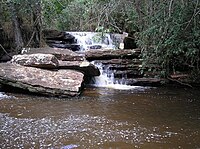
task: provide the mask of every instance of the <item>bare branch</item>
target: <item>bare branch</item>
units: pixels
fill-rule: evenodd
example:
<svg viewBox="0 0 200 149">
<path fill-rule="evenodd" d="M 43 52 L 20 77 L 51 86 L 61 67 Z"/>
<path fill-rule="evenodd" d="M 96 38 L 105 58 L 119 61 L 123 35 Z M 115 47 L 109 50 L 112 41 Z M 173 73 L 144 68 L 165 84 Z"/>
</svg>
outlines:
<svg viewBox="0 0 200 149">
<path fill-rule="evenodd" d="M 173 1 L 174 0 L 170 0 L 169 9 L 169 17 L 171 17 L 171 12 Z"/>
<path fill-rule="evenodd" d="M 0 46 L 7 56 L 8 55 L 11 59 L 12 57 L 12 56 L 8 54 L 8 53 L 2 45 L 0 43 Z"/>
<path fill-rule="evenodd" d="M 192 85 L 185 83 L 182 82 L 178 80 L 170 78 L 171 77 L 167 77 L 168 80 L 179 83 L 179 84 L 190 87 L 191 88 L 193 88 Z"/>
</svg>

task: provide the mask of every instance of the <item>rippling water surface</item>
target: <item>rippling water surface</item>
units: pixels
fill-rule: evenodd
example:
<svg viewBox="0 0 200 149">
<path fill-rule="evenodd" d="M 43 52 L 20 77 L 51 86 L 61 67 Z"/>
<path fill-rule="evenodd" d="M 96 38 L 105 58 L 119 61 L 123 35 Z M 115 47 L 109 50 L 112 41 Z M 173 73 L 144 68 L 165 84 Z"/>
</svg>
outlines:
<svg viewBox="0 0 200 149">
<path fill-rule="evenodd" d="M 0 104 L 0 148 L 5 149 L 10 149 L 19 148 L 23 149 L 34 148 L 66 149 L 70 148 L 85 149 L 94 149 L 98 148 L 107 149 L 120 149 L 145 148 L 149 149 L 162 148 L 200 148 L 200 91 L 197 89 L 172 88 L 150 88 L 127 90 L 118 90 L 107 88 L 87 88 L 80 97 L 68 99 L 64 98 L 54 98 L 8 93 L 1 93 Z"/>
</svg>

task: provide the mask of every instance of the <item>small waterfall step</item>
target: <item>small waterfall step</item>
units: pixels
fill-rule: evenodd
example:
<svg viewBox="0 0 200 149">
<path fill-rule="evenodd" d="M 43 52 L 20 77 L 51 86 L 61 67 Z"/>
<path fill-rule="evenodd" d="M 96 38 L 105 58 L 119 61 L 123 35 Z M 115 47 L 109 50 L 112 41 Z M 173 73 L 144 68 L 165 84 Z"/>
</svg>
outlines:
<svg viewBox="0 0 200 149">
<path fill-rule="evenodd" d="M 99 76 L 94 77 L 94 82 L 96 83 L 92 84 L 96 87 L 102 87 L 115 89 L 124 90 L 140 89 L 144 89 L 144 87 L 139 86 L 135 86 L 127 85 L 126 79 L 128 78 L 124 77 L 123 76 L 120 80 L 122 81 L 118 81 L 114 76 L 114 75 L 113 71 L 108 68 L 109 67 L 105 68 L 103 67 L 105 66 L 101 64 L 103 63 L 94 63 L 93 61 L 94 65 L 95 65 L 99 68 L 101 75 Z"/>
</svg>

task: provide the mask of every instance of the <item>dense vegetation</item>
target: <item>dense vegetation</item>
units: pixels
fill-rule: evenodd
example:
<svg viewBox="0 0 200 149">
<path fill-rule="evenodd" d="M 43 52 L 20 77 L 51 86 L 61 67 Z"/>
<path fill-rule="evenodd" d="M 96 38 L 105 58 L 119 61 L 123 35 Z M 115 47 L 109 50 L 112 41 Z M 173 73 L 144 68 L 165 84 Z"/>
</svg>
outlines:
<svg viewBox="0 0 200 149">
<path fill-rule="evenodd" d="M 41 41 L 42 37 L 41 30 L 44 29 L 72 30 L 73 31 L 95 31 L 116 32 L 121 33 L 125 31 L 134 35 L 138 45 L 142 50 L 142 56 L 144 60 L 144 67 L 150 63 L 155 63 L 159 64 L 161 71 L 161 75 L 166 76 L 173 73 L 177 73 L 178 71 L 190 73 L 194 81 L 199 79 L 200 71 L 200 11 L 200 0 L 181 0 L 177 1 L 173 0 L 156 0 L 152 1 L 148 0 L 2 0 L 0 6 L 0 28 L 15 40 L 17 50 L 24 46 L 41 46 L 43 42 Z M 5 41 L 6 36 L 2 36 Z M 6 48 L 6 44 L 2 45 Z"/>
</svg>

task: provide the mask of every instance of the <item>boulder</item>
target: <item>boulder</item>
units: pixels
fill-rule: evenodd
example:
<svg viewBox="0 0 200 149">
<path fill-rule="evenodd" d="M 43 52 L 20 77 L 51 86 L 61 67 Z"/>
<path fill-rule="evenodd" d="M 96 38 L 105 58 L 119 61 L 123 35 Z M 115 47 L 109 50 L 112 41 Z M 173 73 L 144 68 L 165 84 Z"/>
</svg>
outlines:
<svg viewBox="0 0 200 149">
<path fill-rule="evenodd" d="M 105 49 L 98 49 L 94 50 L 87 50 L 85 54 L 86 59 L 89 60 L 106 60 L 120 58 L 137 58 L 140 54 L 141 50 L 139 49 L 135 49 L 121 50 Z"/>
<path fill-rule="evenodd" d="M 80 90 L 83 82 L 84 74 L 80 72 L 72 70 L 64 70 L 52 71 L 44 69 L 37 68 L 31 67 L 27 67 L 16 64 L 8 63 L 0 63 L 0 83 L 6 85 L 27 90 L 31 92 L 47 95 L 54 96 L 64 96 L 62 97 L 71 96 L 76 96 L 80 94 Z"/>
<path fill-rule="evenodd" d="M 48 46 L 49 46 L 53 48 L 65 48 L 69 49 L 73 51 L 76 51 L 80 49 L 80 45 L 77 45 L 77 41 L 74 36 L 66 32 L 54 30 L 43 30 L 43 34 L 46 42 Z"/>
<path fill-rule="evenodd" d="M 87 61 L 59 61 L 59 69 L 71 69 L 80 71 L 86 75 L 84 76 L 99 76 L 100 74 L 100 72 L 98 68 L 94 65 Z"/>
<path fill-rule="evenodd" d="M 43 34 L 45 39 L 47 40 L 45 41 L 52 40 L 50 41 L 54 40 L 55 42 L 58 41 L 63 41 L 70 44 L 76 43 L 76 40 L 74 36 L 70 34 L 63 31 L 51 30 L 43 30 Z"/>
<path fill-rule="evenodd" d="M 85 58 L 81 55 L 70 50 L 66 49 L 54 48 L 47 47 L 43 48 L 23 48 L 22 53 L 23 54 L 35 54 L 39 53 L 46 54 L 51 54 L 55 56 L 58 60 L 69 61 L 83 61 L 84 59 Z"/>
<path fill-rule="evenodd" d="M 54 55 L 50 54 L 25 54 L 23 55 L 15 55 L 13 56 L 11 61 L 12 63 L 16 63 L 24 66 L 28 66 L 42 68 L 50 69 L 51 68 L 58 68 L 59 62 L 58 64 L 58 60 Z"/>
</svg>

